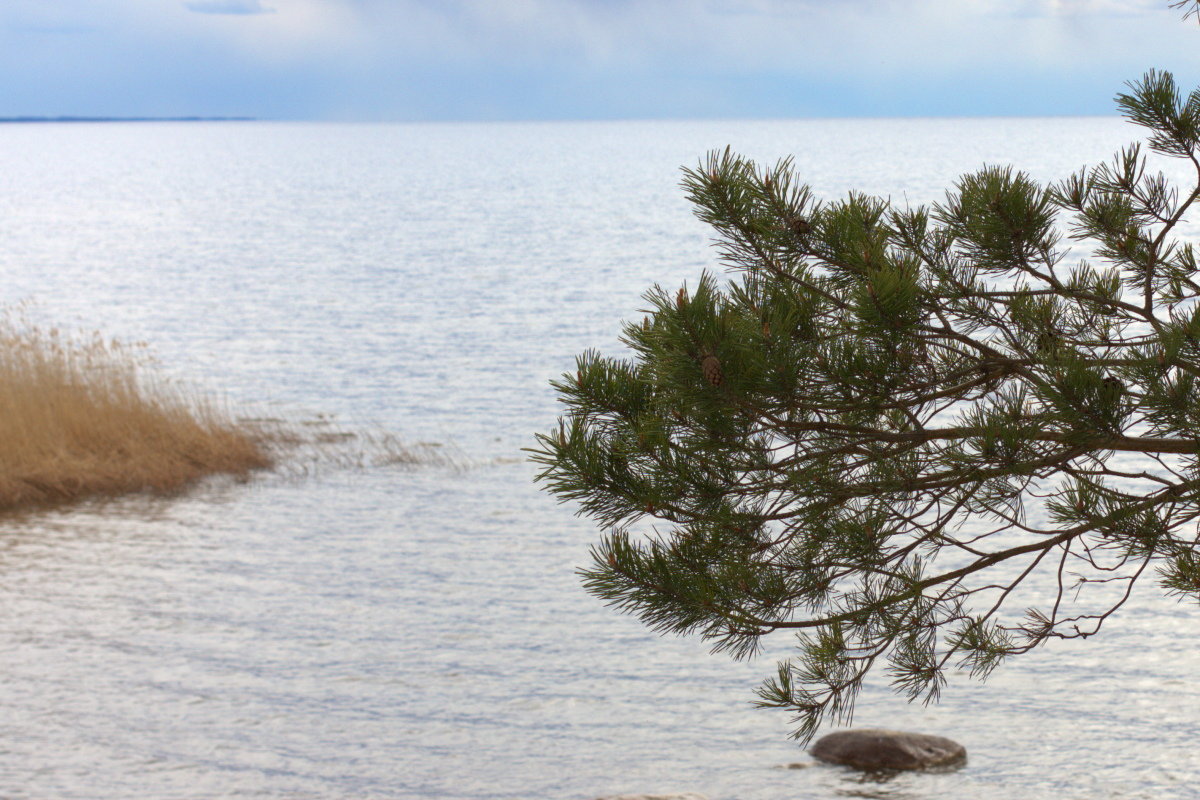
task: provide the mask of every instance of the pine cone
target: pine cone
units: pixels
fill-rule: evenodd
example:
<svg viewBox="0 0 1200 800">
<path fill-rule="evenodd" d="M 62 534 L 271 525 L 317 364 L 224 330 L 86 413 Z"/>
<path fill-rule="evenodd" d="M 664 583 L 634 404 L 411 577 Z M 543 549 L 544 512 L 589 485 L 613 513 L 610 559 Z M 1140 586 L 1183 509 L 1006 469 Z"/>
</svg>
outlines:
<svg viewBox="0 0 1200 800">
<path fill-rule="evenodd" d="M 979 364 L 980 376 L 989 381 L 997 381 L 1005 376 L 1008 371 L 1006 365 L 1002 362 L 991 358 L 985 357 Z"/>
<path fill-rule="evenodd" d="M 708 355 L 702 360 L 701 365 L 702 371 L 705 378 L 712 386 L 719 386 L 723 383 L 724 377 L 720 362 L 714 355 Z"/>
</svg>

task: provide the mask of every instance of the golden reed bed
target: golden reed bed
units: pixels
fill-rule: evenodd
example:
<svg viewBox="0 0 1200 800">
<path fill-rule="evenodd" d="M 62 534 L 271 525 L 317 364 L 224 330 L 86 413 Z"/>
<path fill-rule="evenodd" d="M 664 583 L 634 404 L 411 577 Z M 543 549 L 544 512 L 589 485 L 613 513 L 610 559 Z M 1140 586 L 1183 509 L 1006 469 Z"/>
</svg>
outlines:
<svg viewBox="0 0 1200 800">
<path fill-rule="evenodd" d="M 0 510 L 140 491 L 169 492 L 214 473 L 244 474 L 273 464 L 266 430 L 236 422 L 207 398 L 185 393 L 147 377 L 139 350 L 95 336 L 90 338 L 67 337 L 6 319 L 0 322 Z"/>
<path fill-rule="evenodd" d="M 433 442 L 405 443 L 388 431 L 373 427 L 348 431 L 327 414 L 289 419 L 272 416 L 235 416 L 209 396 L 159 380 L 143 345 L 130 346 L 95 334 L 83 337 L 42 330 L 26 321 L 20 307 L 0 314 L 0 512 L 138 492 L 171 493 L 213 474 L 244 476 L 256 470 L 282 467 L 296 477 L 312 476 L 325 468 L 415 467 L 430 466 L 461 470 L 470 466 L 456 449 Z"/>
<path fill-rule="evenodd" d="M 215 472 L 240 475 L 273 465 L 270 431 L 235 421 L 209 399 L 148 379 L 138 349 L 100 338 L 69 337 L 6 319 L 0 322 L 0 510 L 66 502 L 78 499 L 142 491 L 171 492 Z"/>
</svg>

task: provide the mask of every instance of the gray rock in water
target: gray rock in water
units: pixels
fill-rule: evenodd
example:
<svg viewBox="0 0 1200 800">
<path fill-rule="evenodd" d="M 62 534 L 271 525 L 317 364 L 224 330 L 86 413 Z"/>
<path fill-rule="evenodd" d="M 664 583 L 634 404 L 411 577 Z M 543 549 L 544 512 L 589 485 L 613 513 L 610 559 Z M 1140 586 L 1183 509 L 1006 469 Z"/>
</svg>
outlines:
<svg viewBox="0 0 1200 800">
<path fill-rule="evenodd" d="M 597 800 L 708 800 L 707 796 L 695 793 L 677 793 L 679 794 L 631 795 L 610 796 L 596 799 Z"/>
<path fill-rule="evenodd" d="M 944 737 L 879 729 L 862 729 L 835 732 L 822 737 L 809 752 L 815 757 L 824 761 L 868 771 L 899 770 L 914 770 L 954 766 L 966 761 L 966 749 L 961 745 Z"/>
</svg>

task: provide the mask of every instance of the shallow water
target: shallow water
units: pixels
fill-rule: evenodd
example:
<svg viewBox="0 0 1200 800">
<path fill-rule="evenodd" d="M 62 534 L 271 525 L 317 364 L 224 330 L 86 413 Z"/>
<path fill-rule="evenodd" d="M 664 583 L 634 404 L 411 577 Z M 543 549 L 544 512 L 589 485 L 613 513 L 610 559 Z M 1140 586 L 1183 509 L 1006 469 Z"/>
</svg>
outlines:
<svg viewBox="0 0 1200 800">
<path fill-rule="evenodd" d="M 1107 156 L 1136 133 L 1113 119 L 451 125 L 187 124 L 0 126 L 0 255 L 7 301 L 31 300 L 30 318 L 149 343 L 167 375 L 220 390 L 232 407 L 253 414 L 332 414 L 351 428 L 379 425 L 410 440 L 439 442 L 459 453 L 467 468 L 318 467 L 309 475 L 263 475 L 247 483 L 218 481 L 179 498 L 127 500 L 6 521 L 0 541 L 0 796 L 15 798 L 586 798 L 623 792 L 700 791 L 714 798 L 1190 798 L 1199 774 L 1198 615 L 1146 587 L 1095 641 L 1062 643 L 1004 665 L 986 685 L 956 681 L 937 707 L 908 706 L 877 680 L 861 697 L 856 724 L 943 733 L 967 745 L 971 760 L 961 771 L 874 782 L 835 767 L 782 768 L 809 758 L 786 739 L 787 716 L 751 710 L 752 688 L 773 669 L 769 659 L 738 665 L 690 640 L 660 639 L 582 593 L 573 570 L 586 562 L 592 529 L 535 488 L 521 451 L 557 414 L 548 382 L 588 346 L 616 353 L 619 320 L 637 317 L 642 292 L 656 281 L 671 287 L 717 265 L 677 186 L 679 167 L 724 144 L 761 159 L 796 154 L 798 168 L 827 197 L 854 187 L 918 203 L 936 199 L 956 175 L 987 162 L 1014 162 L 1046 180 Z"/>
</svg>

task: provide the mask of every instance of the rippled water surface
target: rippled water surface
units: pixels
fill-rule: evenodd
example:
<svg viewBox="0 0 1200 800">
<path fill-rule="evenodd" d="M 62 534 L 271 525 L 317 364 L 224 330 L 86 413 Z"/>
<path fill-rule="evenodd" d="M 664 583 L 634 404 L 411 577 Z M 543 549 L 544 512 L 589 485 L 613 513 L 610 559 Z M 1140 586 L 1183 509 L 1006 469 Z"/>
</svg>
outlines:
<svg viewBox="0 0 1200 800">
<path fill-rule="evenodd" d="M 616 353 L 619 321 L 635 317 L 650 284 L 691 282 L 715 260 L 677 185 L 679 167 L 724 144 L 764 160 L 794 154 L 799 171 L 826 197 L 855 188 L 916 202 L 935 200 L 957 175 L 987 162 L 1013 162 L 1046 180 L 1106 157 L 1136 133 L 1113 119 L 454 125 L 180 124 L 0 126 L 0 261 L 6 302 L 29 301 L 33 320 L 149 343 L 165 374 L 216 389 L 247 414 L 334 415 L 350 427 L 380 426 L 409 440 L 437 442 L 458 453 L 465 467 L 331 469 L 211 484 L 179 498 L 124 501 L 4 520 L 0 541 L 0 793 L 3 798 L 585 798 L 624 792 L 698 791 L 716 800 L 855 797 L 906 800 L 1197 797 L 1200 777 L 1200 614 L 1159 596 L 1149 584 L 1095 641 L 1063 643 L 1005 665 L 987 684 L 953 682 L 939 707 L 909 706 L 876 681 L 861 698 L 856 723 L 945 734 L 967 745 L 971 762 L 955 773 L 870 782 L 835 767 L 783 768 L 810 759 L 786 739 L 787 717 L 750 709 L 753 686 L 773 669 L 769 659 L 738 665 L 690 640 L 660 639 L 583 594 L 572 571 L 585 562 L 593 530 L 535 489 L 521 451 L 557 414 L 548 383 L 589 346 Z"/>
</svg>

